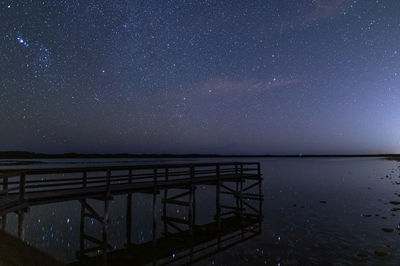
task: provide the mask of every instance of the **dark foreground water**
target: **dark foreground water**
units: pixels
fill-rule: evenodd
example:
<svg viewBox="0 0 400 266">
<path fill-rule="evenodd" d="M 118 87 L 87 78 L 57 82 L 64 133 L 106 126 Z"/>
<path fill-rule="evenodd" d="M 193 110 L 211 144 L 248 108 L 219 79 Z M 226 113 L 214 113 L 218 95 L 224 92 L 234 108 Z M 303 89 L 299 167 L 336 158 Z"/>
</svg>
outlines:
<svg viewBox="0 0 400 266">
<path fill-rule="evenodd" d="M 396 208 L 400 206 L 400 182 L 399 163 L 379 158 L 318 158 L 262 159 L 215 159 L 214 162 L 231 161 L 260 161 L 264 180 L 262 186 L 264 197 L 262 212 L 264 217 L 261 224 L 261 233 L 245 241 L 241 241 L 217 253 L 212 253 L 196 263 L 198 265 L 351 265 L 398 265 L 400 261 L 400 231 L 398 230 L 400 213 Z M 76 261 L 76 254 L 80 246 L 80 218 L 81 204 L 77 201 L 72 201 L 31 207 L 24 217 L 24 241 L 30 245 L 49 254 L 62 262 L 71 263 Z M 35 160 L 19 161 L 17 165 L 12 161 L 1 160 L 0 168 L 65 167 L 131 164 L 169 163 L 182 162 L 213 162 L 213 159 L 175 160 L 87 159 L 85 160 Z M 137 245 L 152 241 L 152 204 L 153 196 L 146 194 L 133 194 L 131 242 Z M 107 230 L 108 241 L 114 250 L 123 249 L 126 243 L 126 195 L 116 196 L 110 204 L 110 224 Z M 198 188 L 196 194 L 196 218 L 199 224 L 207 224 L 215 218 L 215 188 L 203 186 Z M 12 213 L 7 215 L 6 231 L 13 235 L 17 235 L 18 227 L 18 216 Z M 101 236 L 101 227 L 94 220 L 88 220 L 85 231 Z M 161 217 L 162 203 L 157 198 L 157 216 Z M 172 211 L 184 216 L 185 209 L 176 207 Z M 162 222 L 157 220 L 157 228 L 163 228 Z M 101 204 L 92 199 L 91 203 L 95 206 Z"/>
</svg>

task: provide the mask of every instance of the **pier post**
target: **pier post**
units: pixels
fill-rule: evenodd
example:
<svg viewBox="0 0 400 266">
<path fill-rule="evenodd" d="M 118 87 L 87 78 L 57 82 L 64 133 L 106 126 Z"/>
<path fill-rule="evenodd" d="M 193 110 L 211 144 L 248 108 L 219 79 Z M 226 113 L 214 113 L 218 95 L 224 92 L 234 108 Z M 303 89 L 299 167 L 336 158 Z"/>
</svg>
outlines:
<svg viewBox="0 0 400 266">
<path fill-rule="evenodd" d="M 128 183 L 131 184 L 132 182 L 132 169 L 129 169 L 128 176 Z"/>
<path fill-rule="evenodd" d="M 218 164 L 216 167 L 217 182 L 216 187 L 216 214 L 218 229 L 219 231 L 221 224 L 221 216 L 220 197 L 220 167 Z"/>
<path fill-rule="evenodd" d="M 262 181 L 261 172 L 260 163 L 257 163 L 257 168 L 259 180 L 259 213 L 261 217 L 262 209 L 262 201 L 263 203 L 262 194 Z M 260 216 L 260 220 L 261 222 L 261 218 Z M 261 227 L 260 225 L 260 229 L 261 231 Z"/>
<path fill-rule="evenodd" d="M 236 194 L 235 193 L 236 207 L 238 211 L 239 209 L 239 181 L 236 181 L 235 184 L 235 192 Z M 236 163 L 235 165 L 235 177 L 237 178 L 239 175 L 238 165 Z M 238 213 L 237 213 L 235 214 L 240 214 Z"/>
<path fill-rule="evenodd" d="M 240 164 L 240 181 L 239 186 L 240 184 L 239 191 L 240 206 L 239 213 L 241 226 L 243 223 L 243 164 Z M 242 237 L 244 237 L 243 232 L 242 233 Z"/>
<path fill-rule="evenodd" d="M 132 230 L 131 231 L 132 223 L 132 195 L 130 192 L 127 196 L 127 201 L 126 218 L 126 227 L 127 241 L 127 245 L 129 245 L 131 244 L 131 240 Z"/>
<path fill-rule="evenodd" d="M 1 230 L 4 231 L 5 231 L 7 222 L 7 214 L 3 214 L 1 217 L 1 221 L 2 225 Z"/>
<path fill-rule="evenodd" d="M 193 189 L 193 193 L 192 191 L 193 195 L 193 224 L 196 224 L 196 187 L 194 184 Z"/>
<path fill-rule="evenodd" d="M 168 197 L 168 190 L 166 187 L 164 190 L 163 213 L 163 217 L 166 217 L 167 215 L 167 205 L 166 201 Z M 164 227 L 164 235 L 167 235 L 168 231 L 168 226 L 166 221 L 165 219 L 163 223 Z M 165 168 L 165 181 L 168 182 L 169 176 L 169 168 Z"/>
<path fill-rule="evenodd" d="M 106 180 L 106 200 L 108 200 L 111 196 L 111 192 L 110 188 L 111 182 L 111 170 L 109 169 L 107 169 Z"/>
<path fill-rule="evenodd" d="M 84 199 L 80 201 L 81 205 L 80 218 L 80 250 L 81 251 L 77 252 L 77 257 L 79 258 L 84 255 L 85 244 L 84 233 L 85 214 L 85 204 L 86 200 Z"/>
<path fill-rule="evenodd" d="M 20 185 L 19 189 L 20 195 L 20 201 L 23 202 L 25 198 L 25 188 L 26 182 L 25 177 L 25 173 L 22 173 L 20 176 Z"/>
<path fill-rule="evenodd" d="M 23 210 L 19 210 L 18 213 L 18 238 L 23 241 L 24 239 L 23 220 L 24 222 L 24 212 Z"/>
<path fill-rule="evenodd" d="M 103 245 L 102 243 L 104 265 L 108 264 L 107 259 L 108 255 L 107 254 L 108 243 L 107 236 L 109 217 L 109 201 L 111 198 L 111 186 L 110 188 L 111 182 L 111 169 L 107 169 L 106 180 L 106 192 L 104 204 L 104 211 L 102 229 L 102 239 Z"/>
<path fill-rule="evenodd" d="M 5 196 L 8 196 L 8 177 L 4 177 L 3 180 L 3 191 L 5 192 Z"/>
<path fill-rule="evenodd" d="M 82 179 L 82 183 L 83 187 L 86 187 L 87 185 L 87 173 L 85 170 L 83 173 Z"/>
<path fill-rule="evenodd" d="M 157 185 L 157 168 L 154 168 L 154 175 L 153 194 L 153 210 L 152 208 L 153 214 L 153 224 L 152 231 L 153 249 L 153 259 L 154 257 L 153 265 L 155 265 L 156 261 L 156 220 L 156 210 L 157 212 L 156 203 Z"/>
<path fill-rule="evenodd" d="M 190 183 L 189 202 L 189 214 L 188 216 L 190 224 L 189 227 L 191 235 L 193 233 L 192 228 L 193 230 L 194 218 L 194 212 L 193 214 L 194 208 L 194 193 L 193 189 L 194 189 L 193 185 L 193 181 L 195 173 L 195 171 L 194 166 L 191 166 L 190 169 Z"/>
<path fill-rule="evenodd" d="M 109 197 L 106 197 L 104 203 L 104 211 L 103 220 L 104 218 L 102 232 L 103 249 L 103 253 L 104 265 L 107 265 L 107 253 L 108 243 L 107 236 L 109 217 Z"/>
<path fill-rule="evenodd" d="M 126 231 L 127 241 L 127 245 L 129 245 L 131 244 L 132 226 L 132 193 L 129 193 L 127 196 L 127 200 L 126 219 Z M 128 183 L 131 184 L 132 182 L 132 169 L 129 169 L 128 172 Z"/>
<path fill-rule="evenodd" d="M 218 164 L 216 167 L 217 182 L 216 187 L 216 211 L 217 229 L 217 250 L 219 251 L 221 247 L 221 234 L 220 236 L 221 230 L 221 216 L 220 197 L 220 167 Z"/>
</svg>

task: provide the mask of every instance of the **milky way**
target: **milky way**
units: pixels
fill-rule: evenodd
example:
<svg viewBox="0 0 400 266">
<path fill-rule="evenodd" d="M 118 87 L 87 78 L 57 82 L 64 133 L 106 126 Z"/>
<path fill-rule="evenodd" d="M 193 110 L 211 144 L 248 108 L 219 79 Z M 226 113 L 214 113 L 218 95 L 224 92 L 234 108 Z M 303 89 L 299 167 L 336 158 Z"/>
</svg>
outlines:
<svg viewBox="0 0 400 266">
<path fill-rule="evenodd" d="M 400 1 L 299 0 L 287 1 L 130 1 L 126 0 L 106 1 L 36 1 L 0 1 L 0 150 L 27 150 L 41 152 L 83 152 L 268 154 L 273 153 L 400 153 Z"/>
</svg>

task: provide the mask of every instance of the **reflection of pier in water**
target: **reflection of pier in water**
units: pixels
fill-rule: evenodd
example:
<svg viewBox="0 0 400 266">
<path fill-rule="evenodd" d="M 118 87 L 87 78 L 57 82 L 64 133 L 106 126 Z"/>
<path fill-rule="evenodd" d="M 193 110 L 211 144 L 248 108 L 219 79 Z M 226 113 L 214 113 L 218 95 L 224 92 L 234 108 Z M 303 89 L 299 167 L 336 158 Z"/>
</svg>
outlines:
<svg viewBox="0 0 400 266">
<path fill-rule="evenodd" d="M 105 262 L 114 265 L 123 265 L 127 264 L 142 265 L 150 264 L 157 265 L 172 263 L 182 264 L 195 262 L 226 249 L 260 234 L 262 217 L 262 201 L 260 168 L 258 163 L 225 163 L 221 164 L 205 164 L 146 166 L 98 168 L 78 168 L 65 170 L 58 172 L 51 170 L 51 176 L 43 177 L 43 171 L 32 174 L 41 178 L 27 179 L 27 170 L 18 173 L 20 180 L 17 191 L 21 192 L 20 185 L 24 184 L 24 200 L 21 200 L 21 195 L 11 194 L 9 189 L 5 188 L 14 203 L 3 207 L 2 228 L 6 226 L 7 212 L 13 211 L 18 214 L 18 238 L 23 239 L 23 218 L 26 207 L 44 203 L 77 199 L 81 202 L 80 249 L 76 254 L 77 261 L 73 264 L 97 265 Z M 139 244 L 132 243 L 132 193 L 144 193 L 150 193 L 153 197 L 152 214 L 153 212 L 152 241 Z M 115 250 L 108 242 L 108 234 L 110 202 L 115 194 L 126 194 L 126 243 L 123 249 Z M 199 185 L 215 187 L 215 199 L 216 209 L 214 219 L 206 224 L 198 225 L 196 215 L 196 189 Z M 66 189 L 72 190 L 50 200 L 48 189 L 41 198 L 38 192 L 30 191 L 31 181 L 41 180 L 46 186 L 59 191 L 58 183 L 67 183 L 65 173 L 83 173 L 79 184 L 74 184 Z M 85 231 L 89 218 L 102 226 L 100 237 L 91 235 Z M 90 186 L 90 182 L 102 179 L 97 176 L 92 179 L 88 173 L 101 172 L 107 173 L 103 178 L 105 183 Z M 172 205 L 187 209 L 185 217 L 178 217 L 171 210 Z M 161 197 L 162 216 L 157 218 L 157 197 Z M 101 202 L 104 208 L 101 212 L 92 205 L 93 201 Z M 83 188 L 88 192 L 89 196 L 77 192 Z M 162 222 L 161 228 L 157 228 L 157 222 L 160 218 Z M 76 183 L 77 177 L 70 177 L 70 182 Z M 6 180 L 7 186 L 17 185 Z M 10 179 L 10 173 L 2 176 Z M 62 173 L 63 178 L 53 176 Z M 112 170 L 117 173 L 112 175 Z"/>
</svg>

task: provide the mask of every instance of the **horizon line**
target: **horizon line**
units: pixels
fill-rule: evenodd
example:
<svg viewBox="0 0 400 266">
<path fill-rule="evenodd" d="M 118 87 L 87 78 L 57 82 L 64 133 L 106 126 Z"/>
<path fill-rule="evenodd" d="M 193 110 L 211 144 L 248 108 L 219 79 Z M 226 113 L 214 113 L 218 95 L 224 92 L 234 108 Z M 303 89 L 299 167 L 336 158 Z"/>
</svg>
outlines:
<svg viewBox="0 0 400 266">
<path fill-rule="evenodd" d="M 303 153 L 295 154 L 229 154 L 207 153 L 78 153 L 74 152 L 58 153 L 42 153 L 23 151 L 0 151 L 0 159 L 32 158 L 96 158 L 103 157 L 101 158 L 112 157 L 127 157 L 125 158 L 134 157 L 138 158 L 153 157 L 157 158 L 168 157 L 172 158 L 197 157 L 391 157 L 400 156 L 400 154 L 392 153 L 351 154 L 325 154 L 321 153 L 317 154 L 301 154 Z"/>
</svg>

